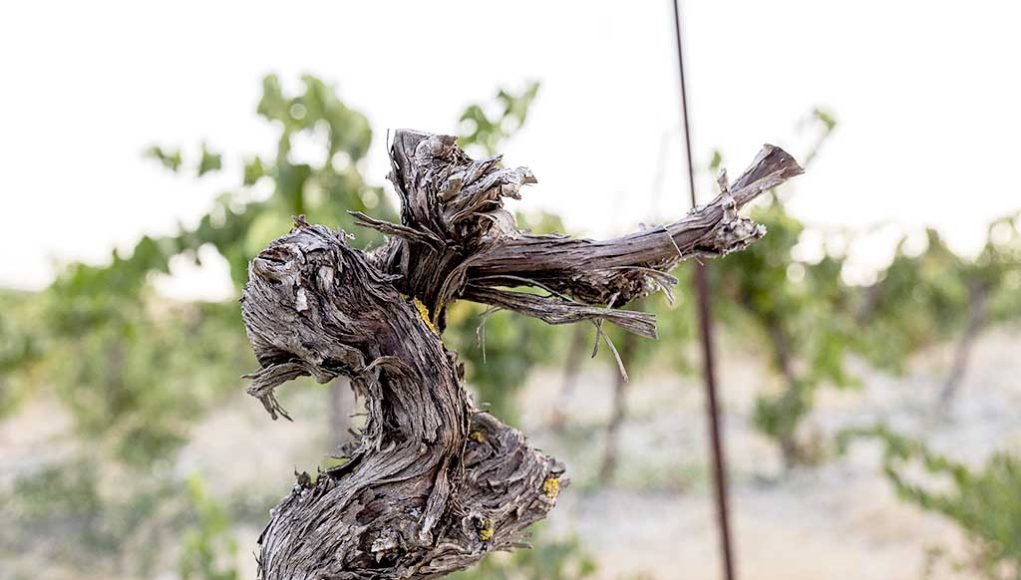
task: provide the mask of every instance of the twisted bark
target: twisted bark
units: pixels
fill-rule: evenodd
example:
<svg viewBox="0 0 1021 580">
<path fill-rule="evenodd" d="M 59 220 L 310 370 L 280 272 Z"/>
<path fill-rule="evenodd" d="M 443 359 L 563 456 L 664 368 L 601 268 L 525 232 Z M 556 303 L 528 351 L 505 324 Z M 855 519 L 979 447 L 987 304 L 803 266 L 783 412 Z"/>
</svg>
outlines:
<svg viewBox="0 0 1021 580">
<path fill-rule="evenodd" d="M 398 130 L 391 148 L 391 179 L 402 201 L 401 224 L 388 223 L 358 214 L 359 223 L 390 235 L 384 246 L 366 254 L 346 244 L 347 235 L 297 218 L 295 227 L 252 260 L 241 306 L 247 333 L 261 368 L 251 375 L 250 393 L 261 400 L 272 417 L 287 416 L 273 395 L 276 386 L 304 374 L 323 382 L 346 376 L 357 394 L 365 399 L 368 418 L 360 437 L 345 450 L 348 461 L 313 478 L 303 473 L 289 495 L 273 511 L 260 540 L 259 574 L 262 579 L 422 579 L 439 577 L 475 563 L 488 552 L 520 546 L 527 526 L 545 516 L 568 481 L 561 463 L 530 447 L 522 434 L 474 407 L 463 385 L 463 367 L 441 341 L 445 309 L 459 298 L 508 309 L 556 324 L 585 320 L 610 322 L 641 336 L 655 337 L 653 315 L 611 309 L 674 282 L 667 271 L 680 260 L 694 256 L 717 256 L 743 248 L 765 232 L 735 211 L 758 194 L 801 172 L 791 156 L 768 145 L 731 189 L 676 223 L 604 242 L 519 232 L 502 202 L 505 197 L 518 198 L 521 186 L 535 182 L 527 168 L 501 168 L 499 157 L 474 161 L 458 148 L 453 137 Z M 548 295 L 511 291 L 517 285 L 547 290 Z"/>
</svg>

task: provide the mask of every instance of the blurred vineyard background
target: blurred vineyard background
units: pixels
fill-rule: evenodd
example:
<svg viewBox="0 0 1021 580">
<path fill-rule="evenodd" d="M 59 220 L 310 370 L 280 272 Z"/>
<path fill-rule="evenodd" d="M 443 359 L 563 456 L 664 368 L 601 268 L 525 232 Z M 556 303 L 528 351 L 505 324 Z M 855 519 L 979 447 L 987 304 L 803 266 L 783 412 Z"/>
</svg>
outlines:
<svg viewBox="0 0 1021 580">
<path fill-rule="evenodd" d="M 328 454 L 359 428 L 358 406 L 346 384 L 301 381 L 283 390 L 284 403 L 296 421 L 271 423 L 239 377 L 257 366 L 245 339 L 237 301 L 249 259 L 269 241 L 288 231 L 294 214 L 347 231 L 362 248 L 380 243 L 375 232 L 355 228 L 349 210 L 393 220 L 396 211 L 381 175 L 364 175 L 362 159 L 386 137 L 327 83 L 308 75 L 295 84 L 268 75 L 256 111 L 278 133 L 275 156 L 158 143 L 143 153 L 153 164 L 175 174 L 182 188 L 224 170 L 224 157 L 243 159 L 243 171 L 196 225 L 169 236 L 146 237 L 102 264 L 67 263 L 49 288 L 38 292 L 3 290 L 0 299 L 0 578 L 171 578 L 223 580 L 253 576 L 255 542 L 268 511 L 292 484 L 294 475 L 339 461 Z M 892 261 L 867 284 L 849 284 L 845 275 L 845 255 L 863 232 L 814 228 L 787 210 L 798 185 L 756 203 L 750 212 L 770 233 L 748 250 L 715 262 L 709 268 L 720 335 L 719 350 L 740 565 L 748 578 L 1021 578 L 1021 229 L 1018 212 L 989 224 L 986 243 L 977 255 L 955 255 L 937 230 L 905 231 Z M 607 330 L 631 379 L 625 380 L 605 347 L 593 357 L 594 327 L 557 327 L 464 303 L 450 311 L 445 341 L 466 363 L 477 401 L 565 461 L 573 483 L 548 523 L 534 531 L 534 550 L 492 556 L 460 578 L 547 579 L 614 578 L 714 578 L 717 568 L 688 267 L 681 266 L 676 296 L 651 296 L 634 306 L 657 314 L 661 339 L 654 342 Z M 535 83 L 500 90 L 449 121 L 472 156 L 496 155 L 523 125 L 542 88 Z M 181 258 L 200 262 L 221 257 L 228 263 L 236 298 L 218 302 L 173 300 L 156 291 L 153 282 Z M 809 135 L 807 149 L 793 152 L 810 170 L 839 126 L 837 112 L 818 108 L 791 122 Z M 707 191 L 723 164 L 737 170 L 748 160 L 724 160 L 719 152 L 700 151 L 699 182 Z M 558 215 L 519 214 L 519 223 L 535 231 L 564 231 Z"/>
</svg>

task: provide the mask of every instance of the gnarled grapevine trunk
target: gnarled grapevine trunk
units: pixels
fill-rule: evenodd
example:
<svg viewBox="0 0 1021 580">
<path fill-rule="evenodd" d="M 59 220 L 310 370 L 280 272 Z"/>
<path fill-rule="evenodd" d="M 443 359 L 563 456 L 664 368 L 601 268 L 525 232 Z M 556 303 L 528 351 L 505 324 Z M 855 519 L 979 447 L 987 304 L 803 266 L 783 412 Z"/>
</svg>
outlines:
<svg viewBox="0 0 1021 580">
<path fill-rule="evenodd" d="M 511 215 L 503 209 L 503 197 L 518 198 L 521 186 L 535 181 L 528 169 L 501 167 L 499 158 L 473 160 L 457 147 L 453 137 L 398 130 L 391 148 L 392 180 L 402 202 L 400 225 L 358 215 L 361 224 L 389 234 L 388 243 L 367 254 L 346 244 L 347 235 L 297 218 L 294 230 L 269 245 L 251 264 L 241 306 L 248 336 L 260 364 L 249 389 L 274 417 L 285 415 L 272 390 L 292 378 L 308 375 L 323 383 L 343 375 L 366 404 L 368 419 L 359 439 L 345 450 L 349 461 L 312 479 L 303 473 L 291 492 L 274 510 L 260 539 L 259 574 L 263 579 L 421 579 L 438 577 L 473 564 L 490 551 L 520 546 L 525 528 L 548 513 L 567 480 L 558 461 L 530 447 L 522 434 L 474 407 L 463 385 L 463 367 L 440 340 L 446 308 L 455 300 L 465 299 L 512 310 L 556 324 L 585 320 L 612 323 L 641 336 L 655 337 L 653 316 L 611 308 L 674 283 L 667 271 L 680 260 L 695 256 L 710 257 L 741 249 L 765 233 L 762 228 L 736 215 L 736 210 L 762 192 L 802 172 L 794 160 L 779 148 L 766 146 L 749 169 L 728 191 L 676 223 L 604 242 L 519 232 Z M 512 291 L 518 285 L 546 290 L 547 295 Z"/>
</svg>

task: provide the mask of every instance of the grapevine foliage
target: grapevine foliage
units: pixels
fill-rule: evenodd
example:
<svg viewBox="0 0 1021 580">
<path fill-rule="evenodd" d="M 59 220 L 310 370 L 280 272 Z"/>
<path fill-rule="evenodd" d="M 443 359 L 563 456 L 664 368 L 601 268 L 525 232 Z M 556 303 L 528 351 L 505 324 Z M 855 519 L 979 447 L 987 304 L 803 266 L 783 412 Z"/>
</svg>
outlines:
<svg viewBox="0 0 1021 580">
<path fill-rule="evenodd" d="M 989 579 L 1014 579 L 1021 573 L 1021 496 L 1017 493 L 1021 486 L 1021 457 L 1008 451 L 995 452 L 981 467 L 971 467 L 934 451 L 920 441 L 894 432 L 882 425 L 846 431 L 841 434 L 840 443 L 845 449 L 854 439 L 871 438 L 878 440 L 883 447 L 882 470 L 902 500 L 948 518 L 962 529 L 971 543 L 972 551 L 965 560 L 953 563 L 955 568 L 962 568 Z"/>
</svg>

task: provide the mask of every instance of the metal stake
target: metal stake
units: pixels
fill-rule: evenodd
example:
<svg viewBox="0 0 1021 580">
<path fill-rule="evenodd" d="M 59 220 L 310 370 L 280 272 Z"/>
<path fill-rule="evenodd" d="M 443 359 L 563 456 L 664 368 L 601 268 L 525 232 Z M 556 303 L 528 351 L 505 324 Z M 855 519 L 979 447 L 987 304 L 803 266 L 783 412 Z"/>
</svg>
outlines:
<svg viewBox="0 0 1021 580">
<path fill-rule="evenodd" d="M 694 280 L 697 299 L 702 347 L 708 418 L 710 433 L 715 495 L 723 565 L 723 579 L 735 580 L 734 561 L 730 530 L 728 504 L 728 493 L 720 416 L 718 406 L 715 373 L 712 310 L 705 265 L 696 262 L 694 266 Z M 697 207 L 692 151 L 691 134 L 685 76 L 679 0 L 673 0 L 678 61 L 680 76 L 680 87 L 690 194 L 692 208 Z"/>
</svg>

